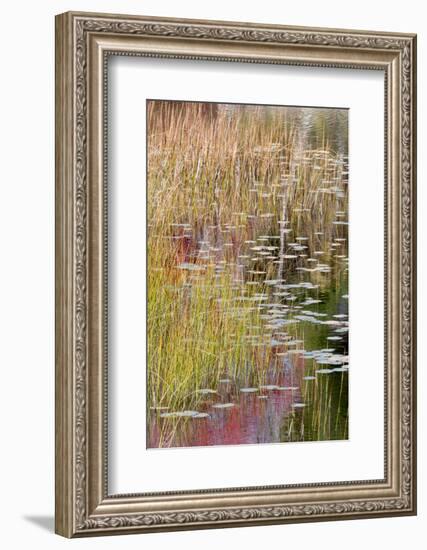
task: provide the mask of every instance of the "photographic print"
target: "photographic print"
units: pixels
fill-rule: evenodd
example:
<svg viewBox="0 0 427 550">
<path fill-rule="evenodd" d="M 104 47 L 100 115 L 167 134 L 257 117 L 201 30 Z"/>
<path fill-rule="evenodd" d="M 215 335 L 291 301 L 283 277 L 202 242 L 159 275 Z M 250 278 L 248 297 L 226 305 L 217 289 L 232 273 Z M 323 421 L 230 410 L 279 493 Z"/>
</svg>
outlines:
<svg viewBox="0 0 427 550">
<path fill-rule="evenodd" d="M 147 448 L 274 443 L 348 439 L 348 379 L 349 361 L 348 338 L 348 109 L 147 100 L 147 235 L 148 357 Z"/>
<path fill-rule="evenodd" d="M 416 82 L 417 38 L 415 34 L 127 15 L 68 12 L 56 16 L 55 130 L 55 531 L 65 538 L 415 515 L 417 511 L 416 368 Z"/>
</svg>

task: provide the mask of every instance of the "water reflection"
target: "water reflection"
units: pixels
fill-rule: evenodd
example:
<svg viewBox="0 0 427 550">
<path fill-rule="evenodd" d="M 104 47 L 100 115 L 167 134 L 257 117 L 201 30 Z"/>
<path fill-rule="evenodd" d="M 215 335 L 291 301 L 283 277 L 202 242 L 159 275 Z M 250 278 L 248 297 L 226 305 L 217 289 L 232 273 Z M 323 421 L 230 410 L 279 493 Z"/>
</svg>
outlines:
<svg viewBox="0 0 427 550">
<path fill-rule="evenodd" d="M 348 438 L 348 202 L 347 111 L 334 109 L 258 107 L 221 105 L 207 115 L 190 108 L 180 103 L 179 109 L 154 102 L 150 120 L 149 159 L 149 297 L 148 302 L 149 346 L 147 447 L 168 447 L 343 439 Z M 211 132 L 209 141 L 197 141 L 199 133 L 189 137 L 195 124 L 206 124 L 205 132 Z M 186 128 L 183 136 L 174 124 Z M 167 201 L 173 187 L 173 200 Z"/>
</svg>

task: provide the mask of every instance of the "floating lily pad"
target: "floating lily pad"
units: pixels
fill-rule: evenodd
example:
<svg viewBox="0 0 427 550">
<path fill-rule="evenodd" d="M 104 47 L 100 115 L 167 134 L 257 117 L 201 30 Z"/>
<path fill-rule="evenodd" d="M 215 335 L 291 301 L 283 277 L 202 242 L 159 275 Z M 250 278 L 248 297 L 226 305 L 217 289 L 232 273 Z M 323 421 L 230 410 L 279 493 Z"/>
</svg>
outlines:
<svg viewBox="0 0 427 550">
<path fill-rule="evenodd" d="M 204 271 L 205 271 L 205 267 L 196 264 L 184 262 L 179 265 L 178 268 L 182 270 L 197 271 L 197 272 Z"/>
<path fill-rule="evenodd" d="M 296 315 L 295 318 L 296 319 L 303 321 L 311 322 L 314 323 L 318 324 L 322 321 L 320 321 L 314 317 L 306 315 Z"/>
<path fill-rule="evenodd" d="M 197 393 L 203 394 L 201 395 L 216 394 L 217 392 L 217 391 L 212 389 L 200 389 L 195 391 L 197 391 Z"/>
<path fill-rule="evenodd" d="M 165 418 L 171 418 L 188 417 L 192 417 L 200 413 L 197 411 L 186 410 L 188 411 L 160 413 L 160 417 Z"/>
<path fill-rule="evenodd" d="M 317 375 L 318 374 L 329 374 L 333 372 L 333 369 L 320 369 L 315 371 Z"/>
<path fill-rule="evenodd" d="M 200 412 L 193 416 L 192 418 L 198 419 L 205 418 L 210 418 L 210 415 L 208 413 Z"/>
</svg>

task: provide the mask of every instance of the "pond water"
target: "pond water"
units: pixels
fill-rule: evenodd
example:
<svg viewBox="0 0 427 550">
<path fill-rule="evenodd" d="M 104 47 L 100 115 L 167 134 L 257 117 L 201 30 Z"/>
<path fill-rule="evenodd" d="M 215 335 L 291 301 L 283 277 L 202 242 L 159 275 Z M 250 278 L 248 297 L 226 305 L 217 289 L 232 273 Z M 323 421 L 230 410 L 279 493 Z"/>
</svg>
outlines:
<svg viewBox="0 0 427 550">
<path fill-rule="evenodd" d="M 149 298 L 149 310 L 163 319 L 176 310 L 183 320 L 198 315 L 204 321 L 214 311 L 219 324 L 227 324 L 226 336 L 210 326 L 211 333 L 223 339 L 215 344 L 194 325 L 193 333 L 173 344 L 186 346 L 188 361 L 203 348 L 207 362 L 212 354 L 222 359 L 212 362 L 214 375 L 199 374 L 198 368 L 179 376 L 175 360 L 176 382 L 166 386 L 166 369 L 149 379 L 149 394 L 153 396 L 147 404 L 147 448 L 183 447 L 348 439 L 348 372 L 349 368 L 348 267 L 348 190 L 347 117 L 343 111 L 330 109 L 296 109 L 291 112 L 298 129 L 292 158 L 286 157 L 274 143 L 255 151 L 258 159 L 268 158 L 268 178 L 257 179 L 255 171 L 246 208 L 225 222 L 215 202 L 211 219 L 182 216 L 182 209 L 166 223 L 162 220 L 150 234 L 154 247 L 162 238 L 172 252 L 173 269 L 163 263 L 150 262 L 157 285 L 155 298 Z M 168 362 L 171 351 L 157 359 L 161 337 L 172 343 L 173 333 L 168 326 L 160 336 L 148 336 L 157 348 L 149 348 L 148 361 Z M 183 398 L 178 397 L 182 376 L 189 391 Z M 176 395 L 167 401 L 165 387 L 176 387 Z M 244 168 L 240 168 L 235 177 L 242 177 Z M 226 355 L 234 344 L 237 352 Z"/>
</svg>

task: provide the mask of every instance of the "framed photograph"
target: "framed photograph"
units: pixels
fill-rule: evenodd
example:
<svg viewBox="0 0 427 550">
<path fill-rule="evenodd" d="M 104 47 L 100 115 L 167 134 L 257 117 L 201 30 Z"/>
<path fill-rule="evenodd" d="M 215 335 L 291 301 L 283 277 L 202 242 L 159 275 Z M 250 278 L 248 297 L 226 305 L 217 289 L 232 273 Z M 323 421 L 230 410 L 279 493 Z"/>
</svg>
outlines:
<svg viewBox="0 0 427 550">
<path fill-rule="evenodd" d="M 416 36 L 409 34 L 325 29 L 68 12 L 56 17 L 56 533 L 69 537 L 407 515 L 416 514 L 415 338 L 416 292 L 415 178 Z"/>
</svg>

